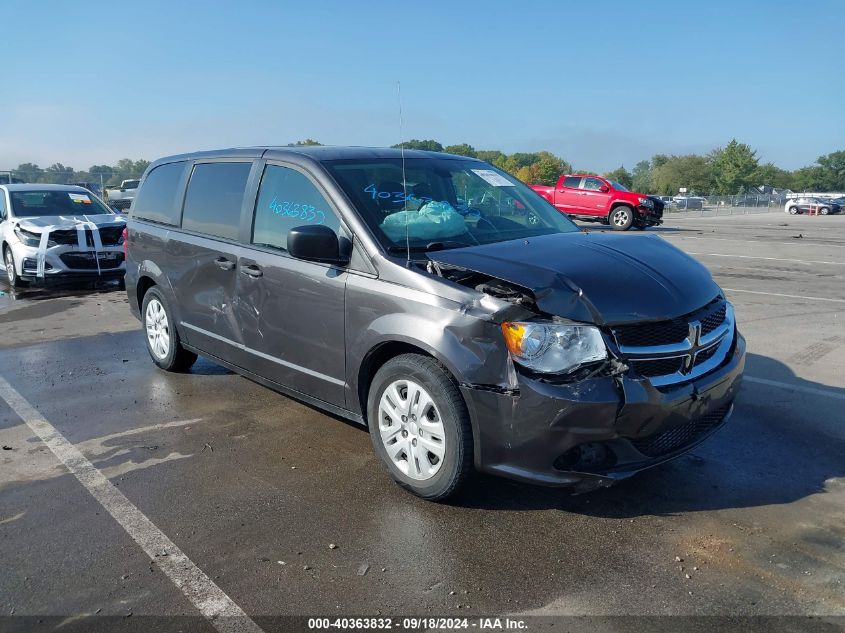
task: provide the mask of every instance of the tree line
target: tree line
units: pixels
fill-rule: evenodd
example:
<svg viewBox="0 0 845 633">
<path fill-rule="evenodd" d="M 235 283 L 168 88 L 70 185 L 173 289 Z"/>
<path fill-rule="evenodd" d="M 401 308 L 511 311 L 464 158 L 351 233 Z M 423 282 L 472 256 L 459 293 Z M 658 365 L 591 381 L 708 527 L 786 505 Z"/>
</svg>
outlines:
<svg viewBox="0 0 845 633">
<path fill-rule="evenodd" d="M 819 157 L 814 164 L 791 171 L 780 168 L 770 162 L 761 163 L 756 151 L 733 138 L 726 146 L 717 148 L 704 155 L 696 154 L 678 155 L 656 154 L 651 159 L 638 162 L 629 170 L 623 166 L 602 175 L 638 192 L 665 195 L 675 194 L 683 187 L 693 194 L 708 195 L 712 194 L 731 195 L 760 190 L 764 187 L 797 191 L 845 191 L 845 151 L 837 151 Z M 466 143 L 443 146 L 439 141 L 413 139 L 392 147 L 443 152 L 477 158 L 490 163 L 528 184 L 554 185 L 562 173 L 597 173 L 586 169 L 574 169 L 571 163 L 549 151 L 505 153 L 498 150 L 479 150 Z M 86 170 L 77 170 L 57 162 L 44 169 L 33 163 L 25 163 L 10 171 L 12 177 L 21 181 L 63 184 L 78 182 L 96 182 L 108 186 L 117 185 L 124 179 L 139 178 L 150 163 L 145 160 L 120 159 L 115 165 L 94 165 Z M 322 145 L 311 138 L 289 144 L 293 146 Z"/>
<path fill-rule="evenodd" d="M 686 188 L 690 193 L 731 195 L 745 193 L 762 187 L 800 191 L 845 191 L 845 151 L 837 151 L 819 157 L 813 165 L 790 171 L 778 167 L 771 162 L 761 163 L 756 151 L 733 138 L 726 146 L 717 148 L 705 155 L 692 154 L 682 155 L 656 154 L 649 160 L 639 161 L 630 171 L 623 166 L 601 175 L 638 192 L 665 195 L 677 194 L 680 188 Z M 497 150 L 477 150 L 467 143 L 445 146 L 434 140 L 415 140 L 393 146 L 456 154 L 473 157 L 487 161 L 529 184 L 554 185 L 561 173 L 597 173 L 586 169 L 573 169 L 570 162 L 547 151 L 506 154 Z"/>
<path fill-rule="evenodd" d="M 133 160 L 125 158 L 117 161 L 114 165 L 93 165 L 85 170 L 78 170 L 60 163 L 55 163 L 45 168 L 33 163 L 22 163 L 17 168 L 10 170 L 13 181 L 51 184 L 90 183 L 102 184 L 106 187 L 119 185 L 123 180 L 140 178 L 150 163 L 146 160 Z M 0 174 L 0 182 L 4 182 L 5 178 Z"/>
</svg>

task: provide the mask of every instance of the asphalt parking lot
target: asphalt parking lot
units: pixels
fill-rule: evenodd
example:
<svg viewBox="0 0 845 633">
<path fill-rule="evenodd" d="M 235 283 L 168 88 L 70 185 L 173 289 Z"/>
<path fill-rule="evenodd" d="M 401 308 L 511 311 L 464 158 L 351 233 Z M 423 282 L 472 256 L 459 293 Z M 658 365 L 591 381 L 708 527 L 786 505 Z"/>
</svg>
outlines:
<svg viewBox="0 0 845 633">
<path fill-rule="evenodd" d="M 736 307 L 738 323 L 748 342 L 747 377 L 730 424 L 693 453 L 609 489 L 579 496 L 480 476 L 449 506 L 424 502 L 400 490 L 380 471 L 365 430 L 268 390 L 204 360 L 187 375 L 166 374 L 150 363 L 138 322 L 129 315 L 124 294 L 115 288 L 17 292 L 0 285 L 0 465 L 0 611 L 4 628 L 24 630 L 70 630 L 80 616 L 191 616 L 189 628 L 212 630 L 161 567 L 168 550 L 149 556 L 21 418 L 22 401 L 29 403 L 239 608 L 269 632 L 274 626 L 268 615 L 628 615 L 817 616 L 814 626 L 842 626 L 845 599 L 845 217 L 788 216 L 781 212 L 746 216 L 670 218 L 656 232 L 705 263 Z M 609 630 L 624 623 L 603 620 Z"/>
</svg>

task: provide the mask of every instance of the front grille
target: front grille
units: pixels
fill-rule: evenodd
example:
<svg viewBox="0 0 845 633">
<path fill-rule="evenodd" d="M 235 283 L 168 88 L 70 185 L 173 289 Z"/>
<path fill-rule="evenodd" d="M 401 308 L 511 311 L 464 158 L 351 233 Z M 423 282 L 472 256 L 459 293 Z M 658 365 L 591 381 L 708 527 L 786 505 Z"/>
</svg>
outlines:
<svg viewBox="0 0 845 633">
<path fill-rule="evenodd" d="M 697 354 L 694 362 L 694 366 L 697 366 L 713 357 L 718 349 L 719 345 L 715 345 L 705 350 L 701 351 Z"/>
<path fill-rule="evenodd" d="M 122 226 L 111 226 L 109 227 L 105 227 L 99 228 L 100 237 L 101 241 L 104 246 L 113 246 L 117 245 L 121 237 L 124 227 Z"/>
<path fill-rule="evenodd" d="M 702 436 L 714 430 L 723 423 L 731 405 L 727 405 L 706 415 L 671 429 L 644 438 L 632 439 L 631 442 L 640 453 L 649 457 L 656 458 L 677 451 L 688 445 L 692 444 Z"/>
<path fill-rule="evenodd" d="M 76 229 L 67 229 L 65 230 L 54 230 L 50 232 L 49 240 L 61 245 L 77 245 L 78 241 L 77 233 Z"/>
<path fill-rule="evenodd" d="M 98 270 L 98 265 L 94 252 L 74 252 L 61 254 L 60 258 L 67 267 L 72 269 L 89 270 Z M 99 270 L 105 270 L 119 268 L 122 263 L 124 258 L 123 253 L 101 253 L 99 261 Z"/>
<path fill-rule="evenodd" d="M 77 228 L 71 229 L 56 229 L 51 231 L 49 238 L 50 242 L 60 245 L 70 245 L 74 246 L 78 245 L 78 237 Z M 114 246 L 118 245 L 120 239 L 124 228 L 122 225 L 98 228 L 101 241 L 104 246 Z M 84 228 L 86 246 L 90 247 L 94 246 L 93 234 L 91 228 Z"/>
<path fill-rule="evenodd" d="M 684 342 L 689 332 L 689 327 L 687 319 L 673 319 L 675 320 L 652 323 L 625 325 L 614 328 L 614 333 L 619 344 L 624 346 L 643 347 Z"/>
<path fill-rule="evenodd" d="M 724 322 L 726 315 L 726 305 L 722 302 L 716 309 L 700 319 L 702 331 L 701 332 L 703 336 L 713 331 Z"/>
<path fill-rule="evenodd" d="M 712 361 L 719 351 L 726 352 L 733 328 L 733 312 L 729 310 L 729 305 L 722 297 L 718 297 L 705 306 L 684 316 L 657 322 L 618 325 L 612 328 L 613 333 L 622 354 L 635 374 L 645 378 L 649 378 L 654 386 L 658 387 L 695 379 L 714 368 L 717 363 Z"/>
<path fill-rule="evenodd" d="M 641 347 L 675 344 L 683 342 L 689 334 L 689 323 L 696 320 L 701 322 L 703 335 L 711 332 L 724 322 L 726 315 L 726 305 L 724 299 L 718 298 L 702 308 L 686 315 L 669 320 L 654 322 L 623 325 L 614 327 L 613 331 L 619 344 L 624 346 Z"/>
<path fill-rule="evenodd" d="M 655 377 L 674 373 L 680 371 L 683 365 L 683 357 L 675 358 L 664 358 L 653 360 L 646 360 L 634 361 L 632 364 L 637 373 L 645 377 Z"/>
</svg>

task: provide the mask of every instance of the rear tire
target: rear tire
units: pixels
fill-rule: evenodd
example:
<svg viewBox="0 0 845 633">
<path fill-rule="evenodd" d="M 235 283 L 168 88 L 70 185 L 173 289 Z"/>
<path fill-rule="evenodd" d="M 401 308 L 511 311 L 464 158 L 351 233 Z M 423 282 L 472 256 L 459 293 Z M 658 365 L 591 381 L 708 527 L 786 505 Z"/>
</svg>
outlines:
<svg viewBox="0 0 845 633">
<path fill-rule="evenodd" d="M 430 500 L 443 500 L 454 494 L 473 471 L 473 451 L 472 434 L 468 411 L 455 381 L 445 368 L 432 358 L 417 354 L 405 354 L 392 359 L 383 365 L 373 378 L 368 394 L 367 419 L 374 450 L 382 466 L 400 486 L 420 497 Z"/>
<path fill-rule="evenodd" d="M 634 220 L 634 210 L 629 206 L 625 205 L 621 205 L 614 208 L 609 215 L 608 221 L 613 230 L 626 231 L 631 228 Z"/>
<path fill-rule="evenodd" d="M 183 348 L 180 341 L 175 325 L 175 320 L 167 302 L 160 291 L 152 286 L 144 295 L 141 312 L 144 325 L 145 339 L 148 351 L 154 363 L 159 367 L 167 371 L 176 372 L 188 371 L 197 359 L 197 355 Z"/>
</svg>

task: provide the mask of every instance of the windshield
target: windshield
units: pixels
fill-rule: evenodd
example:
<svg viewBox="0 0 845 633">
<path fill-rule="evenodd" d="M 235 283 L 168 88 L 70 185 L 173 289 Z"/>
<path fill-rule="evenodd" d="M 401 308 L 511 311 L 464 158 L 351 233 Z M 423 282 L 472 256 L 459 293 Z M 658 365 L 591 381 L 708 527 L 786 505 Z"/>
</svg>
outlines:
<svg viewBox="0 0 845 633">
<path fill-rule="evenodd" d="M 372 159 L 325 161 L 325 165 L 355 206 L 359 214 L 385 248 L 392 252 L 403 252 L 408 246 L 415 251 L 433 250 L 499 242 L 551 234 L 579 231 L 577 226 L 520 181 L 482 162 L 432 158 L 405 159 L 405 187 L 403 187 L 403 168 L 401 159 Z"/>
<path fill-rule="evenodd" d="M 630 190 L 620 183 L 615 181 L 611 181 L 612 186 L 618 191 L 627 192 Z"/>
<path fill-rule="evenodd" d="M 10 192 L 12 209 L 16 217 L 62 216 L 112 214 L 111 210 L 95 196 L 88 192 L 52 190 L 33 190 L 31 191 L 16 191 Z"/>
</svg>

